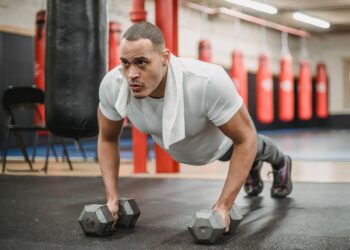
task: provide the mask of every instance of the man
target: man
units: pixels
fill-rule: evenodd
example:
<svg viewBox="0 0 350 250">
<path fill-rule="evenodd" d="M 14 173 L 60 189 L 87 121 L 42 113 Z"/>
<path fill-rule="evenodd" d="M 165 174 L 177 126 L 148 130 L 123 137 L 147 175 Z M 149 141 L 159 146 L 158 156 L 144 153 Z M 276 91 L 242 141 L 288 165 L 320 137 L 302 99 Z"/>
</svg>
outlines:
<svg viewBox="0 0 350 250">
<path fill-rule="evenodd" d="M 257 195 L 262 191 L 263 183 L 260 178 L 260 169 L 264 160 L 272 164 L 274 176 L 274 182 L 270 193 L 274 197 L 284 197 L 291 193 L 292 189 L 291 177 L 291 161 L 289 157 L 284 155 L 267 137 L 257 136 L 254 125 L 231 80 L 222 67 L 191 59 L 178 58 L 172 55 L 165 47 L 163 35 L 157 27 L 147 22 L 142 22 L 133 25 L 123 35 L 120 48 L 121 66 L 114 69 L 107 74 L 100 85 L 100 103 L 98 111 L 99 127 L 98 148 L 99 160 L 107 197 L 107 205 L 116 220 L 117 219 L 118 203 L 118 175 L 120 162 L 118 142 L 125 115 L 140 130 L 148 134 L 178 162 L 196 165 L 202 165 L 216 160 L 230 161 L 228 174 L 223 189 L 213 209 L 218 211 L 224 220 L 227 230 L 230 222 L 229 212 L 243 184 L 248 195 Z"/>
</svg>

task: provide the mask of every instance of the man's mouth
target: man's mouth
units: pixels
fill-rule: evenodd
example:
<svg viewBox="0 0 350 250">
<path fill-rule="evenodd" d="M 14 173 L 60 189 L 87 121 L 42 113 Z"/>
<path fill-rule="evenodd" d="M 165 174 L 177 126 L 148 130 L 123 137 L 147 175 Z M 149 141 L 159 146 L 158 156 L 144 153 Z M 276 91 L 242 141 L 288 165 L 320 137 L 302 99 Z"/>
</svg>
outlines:
<svg viewBox="0 0 350 250">
<path fill-rule="evenodd" d="M 135 93 L 136 92 L 140 92 L 143 88 L 144 87 L 140 84 L 130 84 L 129 86 L 133 93 L 134 92 Z"/>
</svg>

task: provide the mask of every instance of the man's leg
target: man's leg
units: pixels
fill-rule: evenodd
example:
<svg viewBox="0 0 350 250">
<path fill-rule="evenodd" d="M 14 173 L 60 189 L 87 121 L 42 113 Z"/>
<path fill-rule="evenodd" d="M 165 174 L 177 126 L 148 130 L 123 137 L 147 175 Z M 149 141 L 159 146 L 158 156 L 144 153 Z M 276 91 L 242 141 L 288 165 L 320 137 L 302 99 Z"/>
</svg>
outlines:
<svg viewBox="0 0 350 250">
<path fill-rule="evenodd" d="M 280 197 L 284 197 L 290 194 L 292 190 L 291 171 L 292 164 L 289 156 L 283 154 L 273 142 L 270 138 L 262 135 L 258 135 L 258 146 L 257 155 L 255 161 L 258 162 L 266 161 L 272 165 L 273 173 L 274 178 L 273 183 L 271 190 L 271 196 L 279 198 Z M 255 170 L 253 167 L 251 171 Z M 260 179 L 260 173 L 259 176 Z"/>
<path fill-rule="evenodd" d="M 292 189 L 291 174 L 291 161 L 290 157 L 283 154 L 273 142 L 271 139 L 263 135 L 257 135 L 257 153 L 249 174 L 244 185 L 244 189 L 249 196 L 257 196 L 262 192 L 263 188 L 263 182 L 260 176 L 260 172 L 263 162 L 265 161 L 271 164 L 273 169 L 273 174 L 274 178 L 273 185 L 271 191 L 271 197 L 284 197 L 291 193 Z M 228 151 L 220 158 L 217 160 L 224 161 L 229 161 L 232 155 L 234 145 L 232 145 Z"/>
<path fill-rule="evenodd" d="M 263 188 L 263 182 L 260 176 L 260 171 L 263 164 L 263 161 L 254 161 L 254 162 L 249 173 L 244 185 L 244 189 L 248 196 L 256 196 L 260 194 L 262 192 Z"/>
</svg>

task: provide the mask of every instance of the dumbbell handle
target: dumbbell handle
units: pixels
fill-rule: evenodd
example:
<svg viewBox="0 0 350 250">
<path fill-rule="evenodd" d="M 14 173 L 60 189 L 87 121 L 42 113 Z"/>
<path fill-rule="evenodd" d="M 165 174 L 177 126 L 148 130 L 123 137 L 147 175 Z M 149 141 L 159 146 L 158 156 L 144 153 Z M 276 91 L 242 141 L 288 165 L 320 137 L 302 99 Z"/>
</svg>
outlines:
<svg viewBox="0 0 350 250">
<path fill-rule="evenodd" d="M 113 223 L 113 227 L 117 226 L 122 227 L 126 227 L 131 228 L 129 227 L 134 227 L 137 220 L 141 212 L 140 211 L 134 199 L 128 198 L 120 198 L 119 200 L 119 204 L 118 219 L 116 223 Z M 106 206 L 109 213 L 108 218 L 112 221 L 114 221 L 113 217 L 108 208 L 107 205 L 99 205 L 102 206 Z"/>
</svg>

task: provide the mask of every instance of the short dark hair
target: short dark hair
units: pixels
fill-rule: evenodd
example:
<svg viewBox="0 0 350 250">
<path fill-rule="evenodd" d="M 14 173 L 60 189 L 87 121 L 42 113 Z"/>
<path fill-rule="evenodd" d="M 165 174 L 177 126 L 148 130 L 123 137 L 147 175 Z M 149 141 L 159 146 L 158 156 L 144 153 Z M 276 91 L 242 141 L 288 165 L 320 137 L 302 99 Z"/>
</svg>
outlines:
<svg viewBox="0 0 350 250">
<path fill-rule="evenodd" d="M 165 40 L 163 35 L 161 31 L 157 26 L 145 21 L 141 22 L 139 22 L 133 25 L 125 31 L 125 32 L 122 37 L 129 41 L 136 41 L 140 39 L 148 39 L 154 44 L 152 45 L 157 45 L 163 47 L 165 46 Z"/>
</svg>

